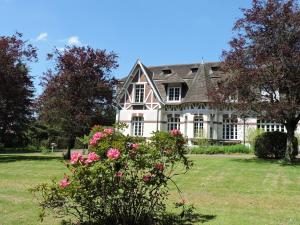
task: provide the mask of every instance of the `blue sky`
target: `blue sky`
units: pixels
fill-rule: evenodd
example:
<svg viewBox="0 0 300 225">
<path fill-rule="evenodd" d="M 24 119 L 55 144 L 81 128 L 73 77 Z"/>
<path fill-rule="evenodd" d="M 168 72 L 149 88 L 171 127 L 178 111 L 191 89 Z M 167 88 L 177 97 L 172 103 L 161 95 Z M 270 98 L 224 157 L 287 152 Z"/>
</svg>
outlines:
<svg viewBox="0 0 300 225">
<path fill-rule="evenodd" d="M 232 30 L 234 21 L 241 16 L 240 8 L 250 7 L 252 0 L 116 0 L 15 0 L 0 0 L 0 35 L 10 35 L 17 31 L 23 33 L 25 38 L 38 48 L 39 62 L 31 65 L 32 73 L 35 77 L 34 83 L 38 94 L 42 91 L 39 85 L 39 78 L 51 65 L 46 60 L 46 54 L 52 51 L 54 47 L 61 48 L 66 44 L 89 45 L 94 48 L 105 49 L 116 52 L 119 56 L 119 68 L 112 73 L 117 77 L 122 77 L 127 75 L 138 57 L 146 65 L 155 65 L 200 62 L 203 56 L 204 61 L 219 61 L 222 49 L 228 49 L 228 42 L 233 35 Z"/>
</svg>

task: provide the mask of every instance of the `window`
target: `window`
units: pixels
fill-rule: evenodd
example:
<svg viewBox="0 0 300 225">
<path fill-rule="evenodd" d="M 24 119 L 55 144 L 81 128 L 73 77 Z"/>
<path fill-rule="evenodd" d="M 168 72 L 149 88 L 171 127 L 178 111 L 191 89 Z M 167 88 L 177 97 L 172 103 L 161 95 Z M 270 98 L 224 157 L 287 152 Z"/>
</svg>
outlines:
<svg viewBox="0 0 300 225">
<path fill-rule="evenodd" d="M 221 68 L 217 66 L 216 66 L 212 66 L 211 69 L 213 71 L 217 71 Z"/>
<path fill-rule="evenodd" d="M 168 131 L 171 131 L 175 129 L 180 130 L 180 115 L 178 114 L 174 114 L 176 115 L 169 114 L 168 116 L 168 120 L 167 125 Z"/>
<path fill-rule="evenodd" d="M 133 117 L 132 120 L 132 135 L 135 136 L 143 136 L 143 134 L 144 122 L 143 117 L 139 116 L 137 117 Z"/>
<path fill-rule="evenodd" d="M 173 72 L 169 69 L 165 69 L 161 71 L 164 73 L 162 74 L 168 75 L 166 74 L 171 74 Z"/>
<path fill-rule="evenodd" d="M 284 125 L 270 121 L 257 119 L 257 129 L 261 129 L 267 132 L 272 131 L 277 131 L 284 132 Z"/>
<path fill-rule="evenodd" d="M 203 116 L 201 115 L 195 115 L 194 118 L 194 137 L 203 137 Z"/>
<path fill-rule="evenodd" d="M 135 102 L 138 103 L 143 103 L 144 99 L 144 84 L 135 84 Z"/>
<path fill-rule="evenodd" d="M 181 88 L 179 87 L 168 87 L 168 98 L 167 100 L 171 102 L 174 101 L 172 102 L 180 101 L 181 97 Z"/>
<path fill-rule="evenodd" d="M 191 68 L 191 71 L 192 73 L 196 73 L 198 70 L 198 68 L 194 67 L 196 68 Z"/>
<path fill-rule="evenodd" d="M 228 115 L 223 115 L 223 139 L 226 140 L 237 140 L 237 116 L 232 115 L 230 118 Z"/>
</svg>

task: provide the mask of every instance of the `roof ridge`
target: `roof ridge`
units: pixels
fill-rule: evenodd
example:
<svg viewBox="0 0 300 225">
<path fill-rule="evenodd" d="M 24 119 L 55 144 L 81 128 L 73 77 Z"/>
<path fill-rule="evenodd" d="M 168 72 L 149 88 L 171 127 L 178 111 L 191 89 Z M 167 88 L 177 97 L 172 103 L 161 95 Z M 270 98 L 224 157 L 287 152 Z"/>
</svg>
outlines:
<svg viewBox="0 0 300 225">
<path fill-rule="evenodd" d="M 146 66 L 150 69 L 151 68 L 159 67 L 163 67 L 176 66 L 182 66 L 195 65 L 199 65 L 203 63 L 200 62 L 196 62 L 198 63 L 193 63 L 177 64 L 167 64 L 152 66 Z M 210 62 L 206 62 L 203 64 L 217 63 L 221 63 L 221 61 L 208 61 Z"/>
</svg>

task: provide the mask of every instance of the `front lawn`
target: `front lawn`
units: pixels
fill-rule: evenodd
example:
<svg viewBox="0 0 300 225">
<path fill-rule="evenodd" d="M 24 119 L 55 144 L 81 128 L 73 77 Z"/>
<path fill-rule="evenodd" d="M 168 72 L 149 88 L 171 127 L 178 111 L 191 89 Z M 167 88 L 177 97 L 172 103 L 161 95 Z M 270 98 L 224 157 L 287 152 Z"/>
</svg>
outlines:
<svg viewBox="0 0 300 225">
<path fill-rule="evenodd" d="M 193 155 L 189 157 L 194 161 L 194 167 L 185 175 L 181 176 L 176 179 L 189 203 L 193 203 L 202 215 L 201 220 L 204 224 L 227 225 L 300 225 L 300 165 L 290 166 L 283 166 L 276 161 L 266 161 L 254 159 L 252 155 L 241 156 L 205 155 Z M 53 177 L 62 178 L 65 168 L 59 156 L 43 155 L 35 153 L 31 154 L 0 154 L 0 225 L 30 225 L 39 224 L 38 219 L 39 211 L 34 198 L 27 190 L 38 183 L 49 181 Z M 60 223 L 51 217 L 47 217 L 43 224 L 54 225 Z M 178 200 L 177 196 L 172 190 L 170 202 L 174 202 Z"/>
</svg>

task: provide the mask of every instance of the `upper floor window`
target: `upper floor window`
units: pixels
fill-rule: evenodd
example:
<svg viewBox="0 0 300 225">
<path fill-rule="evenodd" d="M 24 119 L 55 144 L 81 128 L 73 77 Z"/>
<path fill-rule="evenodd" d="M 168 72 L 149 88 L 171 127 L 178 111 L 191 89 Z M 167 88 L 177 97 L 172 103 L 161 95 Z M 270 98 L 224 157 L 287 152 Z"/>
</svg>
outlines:
<svg viewBox="0 0 300 225">
<path fill-rule="evenodd" d="M 144 84 L 135 84 L 135 95 L 134 102 L 137 103 L 143 103 L 144 101 Z"/>
<path fill-rule="evenodd" d="M 181 97 L 181 87 L 168 87 L 168 91 L 167 100 L 170 102 L 175 102 L 180 101 Z"/>
</svg>

